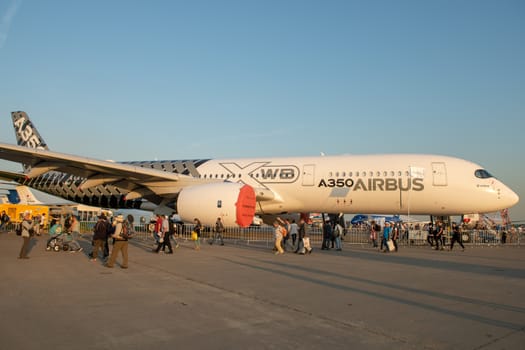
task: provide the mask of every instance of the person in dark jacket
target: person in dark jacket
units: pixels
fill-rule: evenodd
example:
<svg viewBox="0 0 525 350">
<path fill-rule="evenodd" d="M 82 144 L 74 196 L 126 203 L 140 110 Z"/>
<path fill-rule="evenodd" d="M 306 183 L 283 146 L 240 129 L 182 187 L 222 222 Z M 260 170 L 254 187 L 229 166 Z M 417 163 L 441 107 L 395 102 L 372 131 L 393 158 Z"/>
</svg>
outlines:
<svg viewBox="0 0 525 350">
<path fill-rule="evenodd" d="M 107 242 L 108 234 L 110 227 L 105 215 L 101 214 L 97 222 L 94 227 L 93 244 L 93 251 L 91 255 L 91 261 L 96 261 L 98 256 L 99 249 L 104 252 L 104 244 Z"/>
<path fill-rule="evenodd" d="M 294 253 L 299 253 L 304 254 L 305 252 L 304 244 L 303 239 L 305 238 L 306 232 L 306 224 L 304 220 L 300 218 L 298 229 L 298 235 L 297 248 Z"/>
<path fill-rule="evenodd" d="M 437 224 L 437 226 L 434 231 L 434 239 L 436 247 L 433 249 L 439 250 L 443 250 L 444 242 L 444 229 L 443 224 L 440 220 Z M 440 248 L 440 244 L 441 242 L 441 246 Z"/>
<path fill-rule="evenodd" d="M 452 250 L 455 242 L 459 242 L 457 243 L 462 247 L 462 251 L 466 250 L 462 242 L 461 237 L 460 226 L 455 223 L 453 223 L 452 226 L 452 236 L 450 246 L 450 250 Z"/>
<path fill-rule="evenodd" d="M 29 259 L 29 257 L 27 256 L 29 248 L 31 237 L 31 233 L 33 229 L 33 221 L 31 220 L 31 216 L 29 212 L 28 212 L 24 214 L 24 216 L 23 220 L 21 224 L 21 235 L 23 239 L 23 244 L 21 250 L 20 249 L 19 259 Z"/>
<path fill-rule="evenodd" d="M 330 244 L 332 237 L 333 230 L 329 219 L 326 219 L 326 220 L 323 226 L 323 233 L 322 250 L 329 250 L 330 248 Z"/>
</svg>

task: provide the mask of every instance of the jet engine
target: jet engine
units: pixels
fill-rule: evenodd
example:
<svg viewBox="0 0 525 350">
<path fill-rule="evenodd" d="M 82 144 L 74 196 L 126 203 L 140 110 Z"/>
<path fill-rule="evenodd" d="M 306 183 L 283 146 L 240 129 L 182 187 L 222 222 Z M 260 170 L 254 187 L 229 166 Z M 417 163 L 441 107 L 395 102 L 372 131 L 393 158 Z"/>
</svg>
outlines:
<svg viewBox="0 0 525 350">
<path fill-rule="evenodd" d="M 186 222 L 193 222 L 194 218 L 198 218 L 203 225 L 214 225 L 219 216 L 225 226 L 234 226 L 247 227 L 252 223 L 256 207 L 256 196 L 254 190 L 251 186 L 238 183 L 222 182 L 192 186 L 182 189 L 177 200 L 177 211 L 182 220 Z"/>
</svg>

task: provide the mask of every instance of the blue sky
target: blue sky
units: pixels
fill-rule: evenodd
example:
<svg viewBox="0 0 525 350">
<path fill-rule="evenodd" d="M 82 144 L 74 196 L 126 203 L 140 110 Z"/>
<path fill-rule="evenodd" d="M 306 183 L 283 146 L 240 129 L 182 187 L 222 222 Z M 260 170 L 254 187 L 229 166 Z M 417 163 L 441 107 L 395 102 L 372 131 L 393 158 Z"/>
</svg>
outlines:
<svg viewBox="0 0 525 350">
<path fill-rule="evenodd" d="M 53 150 L 104 159 L 127 160 L 201 158 L 331 154 L 402 153 L 437 153 L 465 158 L 481 164 L 515 190 L 523 201 L 509 212 L 514 219 L 525 220 L 524 142 L 525 100 L 525 1 L 294 1 L 290 0 L 272 1 L 65 1 L 5 0 L 0 3 L 0 119 L 5 127 L 0 128 L 0 141 L 15 143 L 9 113 L 15 110 L 27 111 Z"/>
</svg>

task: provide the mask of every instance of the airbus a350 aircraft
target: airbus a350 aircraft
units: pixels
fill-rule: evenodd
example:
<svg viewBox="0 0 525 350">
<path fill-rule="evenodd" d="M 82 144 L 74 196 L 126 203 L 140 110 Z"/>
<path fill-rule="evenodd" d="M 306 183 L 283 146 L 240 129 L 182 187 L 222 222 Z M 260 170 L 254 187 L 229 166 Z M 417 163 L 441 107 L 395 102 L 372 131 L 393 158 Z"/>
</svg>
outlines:
<svg viewBox="0 0 525 350">
<path fill-rule="evenodd" d="M 354 155 L 305 157 L 283 157 L 131 162 L 117 163 L 50 151 L 25 112 L 13 112 L 12 117 L 19 146 L 0 143 L 0 158 L 24 164 L 24 171 L 20 173 L 0 172 L 1 176 L 44 192 L 77 202 L 100 207 L 150 209 L 166 207 L 176 209 L 183 221 L 192 221 L 196 216 L 206 225 L 212 225 L 219 216 L 226 225 L 249 226 L 255 214 L 263 215 L 313 212 L 352 213 L 458 215 L 465 213 L 480 213 L 497 211 L 515 205 L 519 199 L 516 194 L 482 167 L 469 161 L 446 156 L 414 154 Z"/>
</svg>

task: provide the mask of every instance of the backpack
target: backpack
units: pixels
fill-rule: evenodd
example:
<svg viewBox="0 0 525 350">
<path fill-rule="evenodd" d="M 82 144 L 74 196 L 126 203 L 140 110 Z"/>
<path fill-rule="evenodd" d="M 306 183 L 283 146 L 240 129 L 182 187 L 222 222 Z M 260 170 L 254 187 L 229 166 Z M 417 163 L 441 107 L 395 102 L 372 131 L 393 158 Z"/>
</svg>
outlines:
<svg viewBox="0 0 525 350">
<path fill-rule="evenodd" d="M 122 238 L 126 240 L 131 238 L 131 234 L 130 232 L 128 222 L 127 224 L 126 222 L 122 224 L 122 229 L 120 235 Z"/>
<path fill-rule="evenodd" d="M 17 236 L 21 236 L 22 230 L 22 225 L 21 224 L 17 225 L 17 226 L 15 230 L 15 232 Z"/>
<path fill-rule="evenodd" d="M 283 226 L 281 226 L 281 233 L 283 237 L 283 238 L 287 236 L 288 232 L 288 230 Z"/>
<path fill-rule="evenodd" d="M 333 233 L 334 237 L 340 237 L 343 233 L 343 227 L 340 225 L 338 223 L 334 229 Z"/>
</svg>

